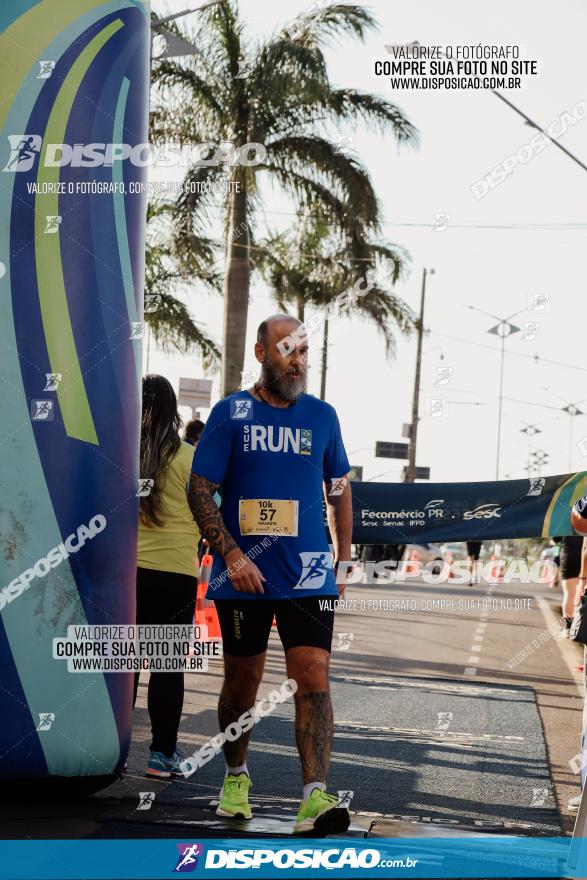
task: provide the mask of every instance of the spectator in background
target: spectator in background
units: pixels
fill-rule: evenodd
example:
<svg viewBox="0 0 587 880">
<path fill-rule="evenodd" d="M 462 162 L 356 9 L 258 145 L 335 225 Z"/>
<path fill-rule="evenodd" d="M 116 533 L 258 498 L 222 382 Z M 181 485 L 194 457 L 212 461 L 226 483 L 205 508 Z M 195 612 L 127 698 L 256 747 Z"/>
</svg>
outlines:
<svg viewBox="0 0 587 880">
<path fill-rule="evenodd" d="M 151 374 L 143 377 L 143 392 L 140 449 L 140 481 L 153 480 L 149 493 L 140 497 L 137 566 L 137 624 L 193 624 L 197 586 L 196 571 L 199 532 L 191 511 L 195 503 L 193 492 L 188 496 L 192 464 L 195 452 L 193 446 L 180 440 L 179 431 L 182 424 L 177 408 L 177 399 L 171 384 L 163 376 Z M 184 700 L 184 672 L 151 672 L 148 688 L 148 710 L 151 722 L 152 738 L 146 775 L 159 778 L 183 775 L 179 765 L 183 759 L 177 748 L 177 736 Z M 134 701 L 136 701 L 139 673 L 135 677 Z"/>
<path fill-rule="evenodd" d="M 549 540 L 549 546 L 554 547 L 554 554 L 552 557 L 552 561 L 554 562 L 556 569 L 554 576 L 548 588 L 557 589 L 560 585 L 560 556 L 562 537 L 554 537 Z"/>
<path fill-rule="evenodd" d="M 571 519 L 572 525 L 581 542 L 580 559 L 580 565 L 577 590 L 577 602 L 584 593 L 587 585 L 587 534 L 587 495 L 575 502 L 572 510 Z M 585 757 L 587 749 L 587 700 L 584 700 L 581 748 L 582 759 L 580 770 L 580 777 L 581 787 L 584 787 L 586 774 Z M 572 812 L 578 812 L 581 800 L 581 793 L 568 801 L 568 809 Z M 584 658 L 587 651 L 587 645 L 584 649 Z"/>
<path fill-rule="evenodd" d="M 184 431 L 184 441 L 196 448 L 205 426 L 204 422 L 198 419 L 191 419 L 186 425 Z"/>
</svg>

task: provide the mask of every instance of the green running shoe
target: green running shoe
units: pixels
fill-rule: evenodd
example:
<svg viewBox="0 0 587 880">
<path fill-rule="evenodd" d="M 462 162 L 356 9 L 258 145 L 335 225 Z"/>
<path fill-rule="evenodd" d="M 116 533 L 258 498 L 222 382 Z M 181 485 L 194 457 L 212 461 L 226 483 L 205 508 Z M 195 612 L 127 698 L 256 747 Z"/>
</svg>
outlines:
<svg viewBox="0 0 587 880">
<path fill-rule="evenodd" d="M 339 798 L 320 789 L 313 789 L 308 800 L 302 801 L 297 815 L 293 834 L 304 834 L 317 837 L 346 831 L 350 824 L 350 815 L 347 807 L 339 807 Z"/>
<path fill-rule="evenodd" d="M 251 781 L 249 776 L 243 772 L 237 775 L 230 775 L 226 776 L 219 796 L 219 804 L 216 811 L 217 815 L 230 818 L 251 819 L 252 815 L 251 809 L 248 802 L 248 791 L 251 785 Z"/>
</svg>

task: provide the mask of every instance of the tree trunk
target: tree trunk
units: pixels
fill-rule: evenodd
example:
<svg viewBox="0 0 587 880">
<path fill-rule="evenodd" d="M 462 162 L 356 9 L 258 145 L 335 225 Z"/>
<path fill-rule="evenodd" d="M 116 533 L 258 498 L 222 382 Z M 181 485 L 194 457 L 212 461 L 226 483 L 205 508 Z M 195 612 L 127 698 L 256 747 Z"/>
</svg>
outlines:
<svg viewBox="0 0 587 880">
<path fill-rule="evenodd" d="M 303 324 L 305 315 L 305 302 L 302 294 L 297 294 L 297 316 L 299 321 L 300 320 Z"/>
<path fill-rule="evenodd" d="M 321 365 L 321 376 L 320 399 L 325 401 L 326 389 L 327 361 L 328 359 L 328 343 L 329 323 L 328 318 L 325 317 L 324 321 L 323 330 L 322 362 Z"/>
<path fill-rule="evenodd" d="M 250 279 L 250 239 L 247 218 L 247 199 L 246 180 L 241 168 L 237 168 L 232 180 L 239 184 L 239 192 L 233 191 L 230 195 L 231 202 L 226 257 L 226 269 L 223 286 L 224 304 L 221 392 L 222 398 L 240 388 L 242 371 L 244 363 Z"/>
</svg>

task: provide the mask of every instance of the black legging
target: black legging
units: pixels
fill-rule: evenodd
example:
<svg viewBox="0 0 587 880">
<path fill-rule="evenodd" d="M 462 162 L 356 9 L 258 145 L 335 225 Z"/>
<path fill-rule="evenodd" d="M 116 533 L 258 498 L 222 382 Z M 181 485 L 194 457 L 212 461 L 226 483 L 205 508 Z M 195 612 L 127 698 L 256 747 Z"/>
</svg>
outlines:
<svg viewBox="0 0 587 880">
<path fill-rule="evenodd" d="M 192 624 L 196 598 L 197 579 L 193 576 L 142 568 L 137 568 L 137 624 Z M 152 737 L 151 750 L 161 752 L 168 757 L 172 756 L 176 748 L 178 730 L 183 707 L 184 691 L 184 672 L 161 672 L 150 674 L 148 689 L 148 710 L 151 722 Z M 133 705 L 136 701 L 139 678 L 139 672 L 135 678 Z"/>
</svg>

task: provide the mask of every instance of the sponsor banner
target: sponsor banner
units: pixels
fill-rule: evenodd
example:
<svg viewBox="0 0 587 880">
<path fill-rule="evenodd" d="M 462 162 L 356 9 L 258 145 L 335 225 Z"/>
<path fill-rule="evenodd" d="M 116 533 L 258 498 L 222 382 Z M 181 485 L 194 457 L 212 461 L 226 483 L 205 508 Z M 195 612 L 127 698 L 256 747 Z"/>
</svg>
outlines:
<svg viewBox="0 0 587 880">
<path fill-rule="evenodd" d="M 587 472 L 509 481 L 466 483 L 352 483 L 353 499 L 353 543 L 432 542 L 561 536 L 573 534 L 570 519 L 571 506 L 587 492 Z"/>
<path fill-rule="evenodd" d="M 26 841 L 27 857 L 22 856 L 23 841 L 0 841 L 0 878 L 18 877 L 22 880 L 62 880 L 65 869 L 69 875 L 102 880 L 126 878 L 172 878 L 180 873 L 200 877 L 237 878 L 252 870 L 255 878 L 327 877 L 332 878 L 365 877 L 463 878 L 534 877 L 587 877 L 587 843 L 585 839 L 468 836 L 445 838 L 332 838 L 324 840 L 263 839 L 159 840 L 60 840 Z"/>
</svg>

